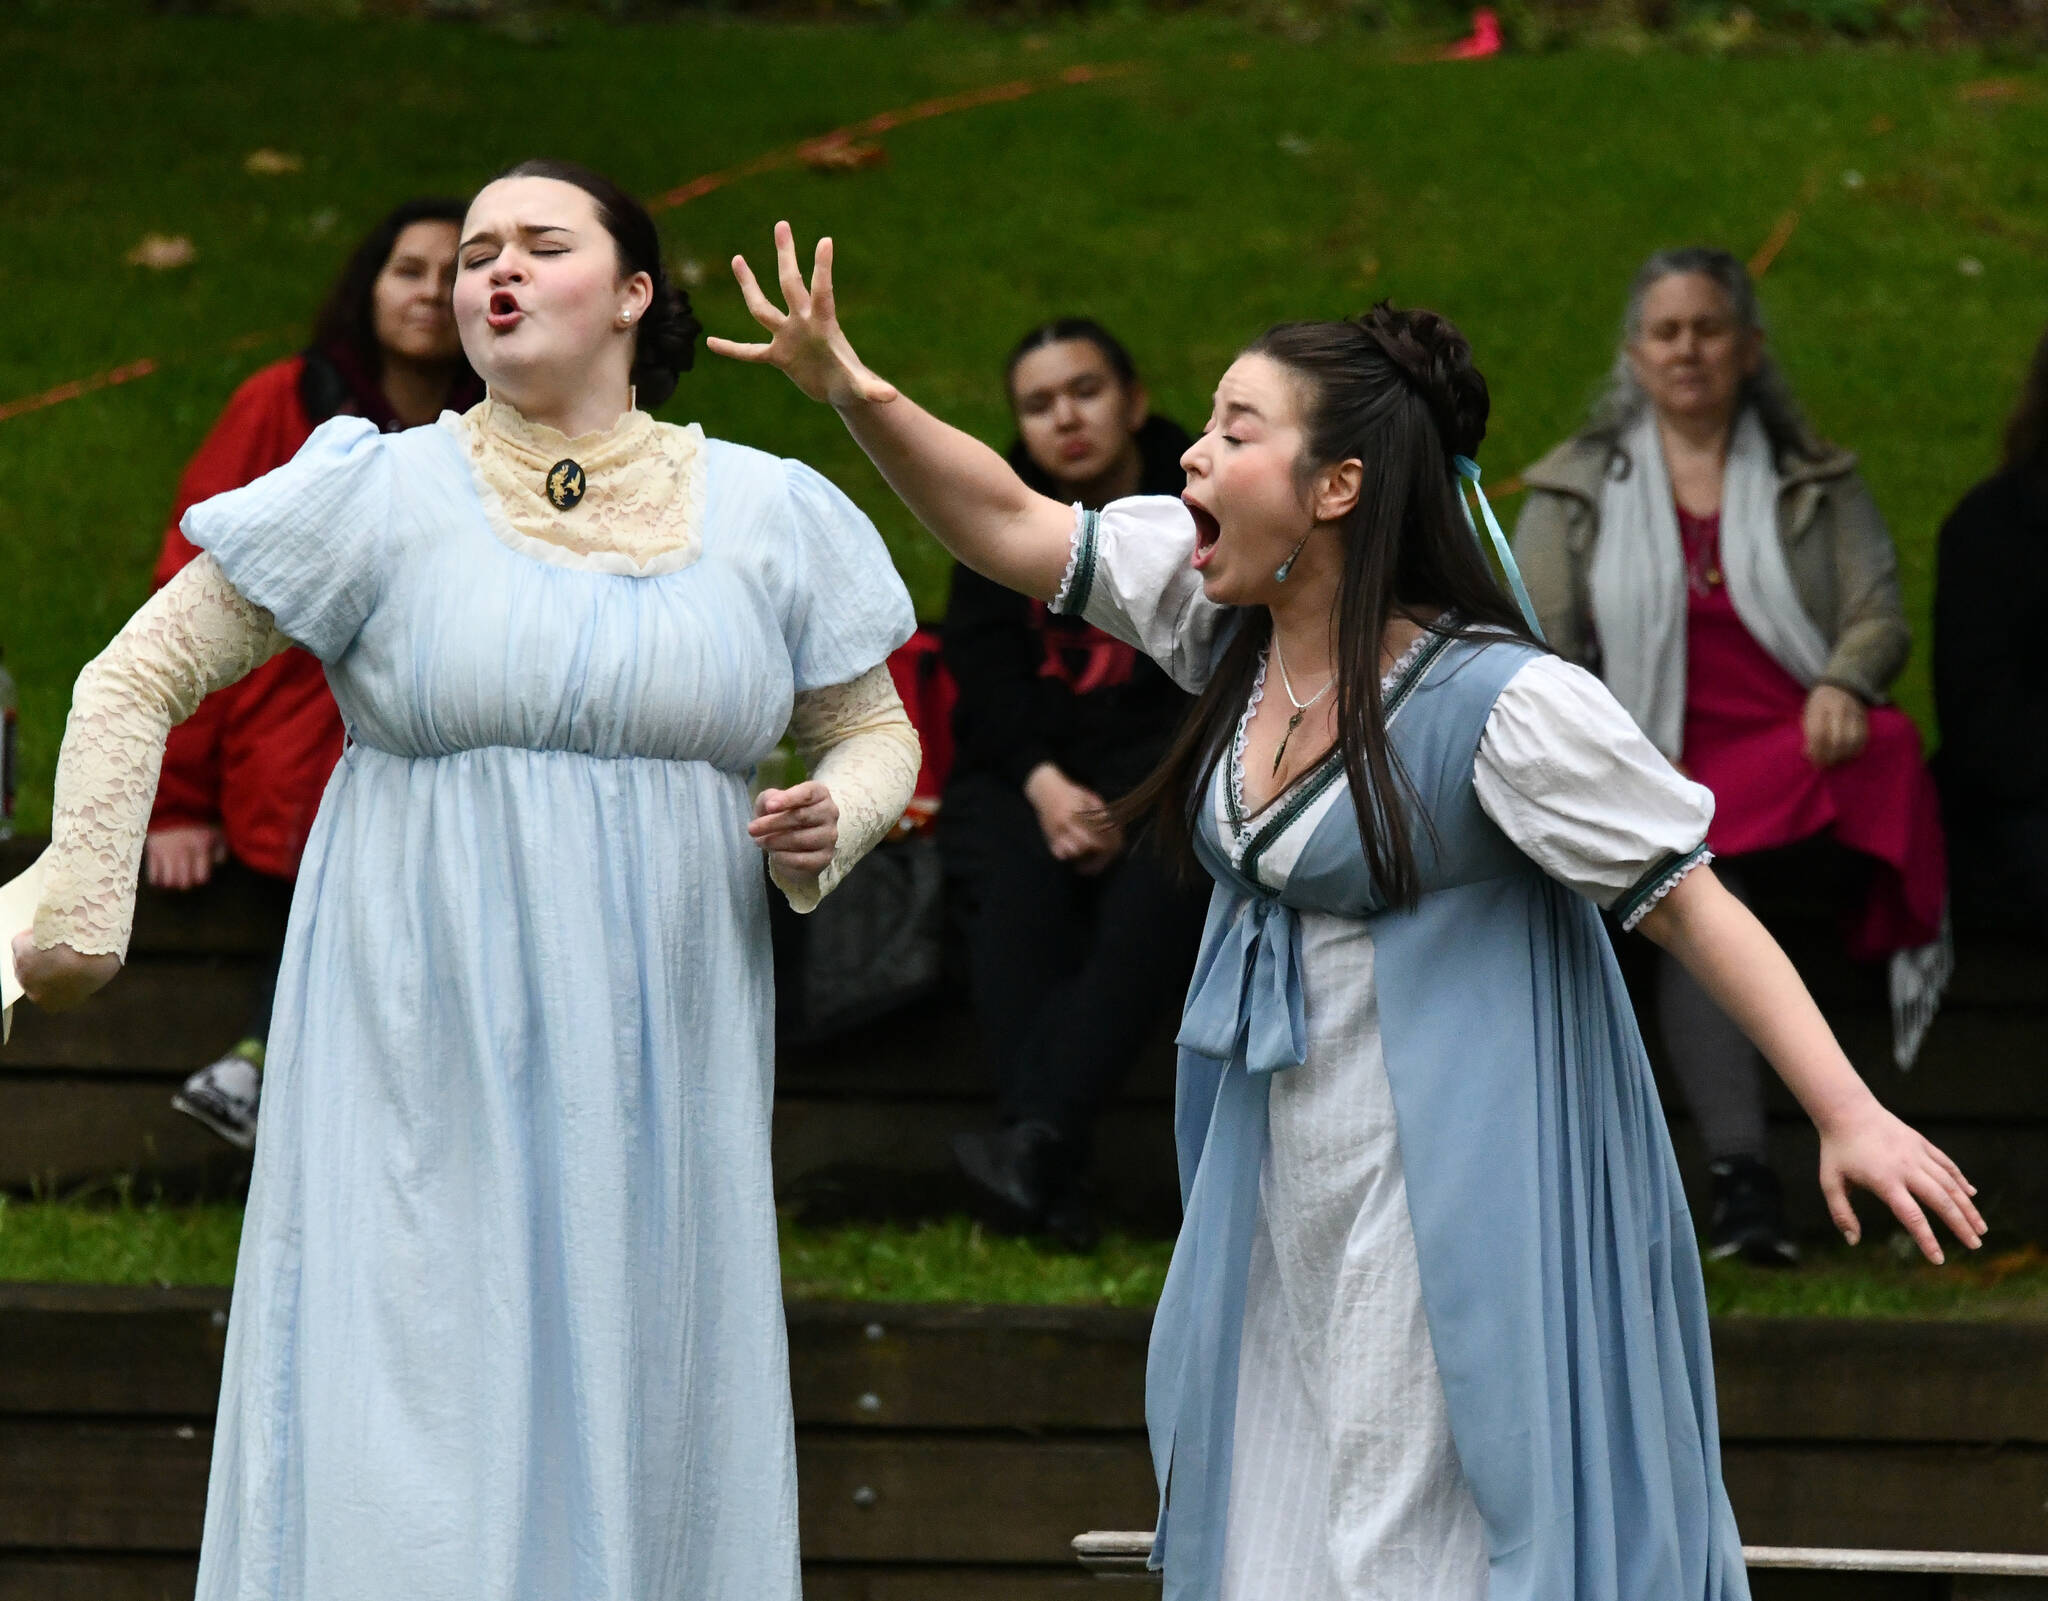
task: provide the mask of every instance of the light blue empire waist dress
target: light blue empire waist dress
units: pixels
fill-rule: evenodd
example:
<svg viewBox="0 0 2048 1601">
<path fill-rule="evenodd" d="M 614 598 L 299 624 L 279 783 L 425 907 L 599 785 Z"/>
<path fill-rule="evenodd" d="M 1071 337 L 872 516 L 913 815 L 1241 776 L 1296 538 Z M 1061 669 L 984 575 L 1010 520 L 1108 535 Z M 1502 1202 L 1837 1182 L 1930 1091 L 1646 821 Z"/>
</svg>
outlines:
<svg viewBox="0 0 2048 1601">
<path fill-rule="evenodd" d="M 197 1596 L 211 1601 L 793 1601 L 799 1592 L 793 1435 L 770 1168 L 772 1004 L 764 863 L 747 836 L 749 773 L 786 729 L 793 692 L 856 679 L 910 634 L 912 608 L 873 527 L 839 492 L 804 466 L 713 441 L 702 450 L 701 555 L 680 569 L 633 577 L 541 560 L 488 513 L 454 432 L 445 425 L 382 436 L 358 419 L 336 419 L 281 470 L 191 510 L 183 527 L 245 595 L 324 661 L 350 739 L 321 804 L 297 883 L 271 1033 L 260 1139 L 237 1272 Z"/>
</svg>

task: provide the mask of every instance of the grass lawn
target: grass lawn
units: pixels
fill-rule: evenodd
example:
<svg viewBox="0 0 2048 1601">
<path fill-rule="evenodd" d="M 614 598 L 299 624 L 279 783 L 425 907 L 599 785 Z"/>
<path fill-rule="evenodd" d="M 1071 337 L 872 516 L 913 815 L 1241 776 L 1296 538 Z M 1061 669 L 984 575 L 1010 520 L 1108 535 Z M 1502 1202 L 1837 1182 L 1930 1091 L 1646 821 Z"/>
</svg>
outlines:
<svg viewBox="0 0 2048 1601">
<path fill-rule="evenodd" d="M 748 326 L 721 263 L 742 246 L 759 255 L 775 216 L 839 236 L 845 316 L 869 359 L 925 402 L 993 438 L 1005 432 L 997 365 L 1022 328 L 1053 312 L 1092 312 L 1123 332 L 1147 370 L 1159 406 L 1192 424 L 1233 349 L 1271 319 L 1349 312 L 1382 295 L 1443 307 L 1471 333 L 1495 389 L 1489 472 L 1505 479 L 1571 427 L 1606 364 L 1625 278 L 1651 247 L 1696 239 L 1753 251 L 1791 207 L 1800 221 L 1764 285 L 1783 357 L 1823 430 L 1857 448 L 1902 544 L 1911 614 L 1926 618 L 1934 528 L 1992 459 L 1996 429 L 2047 309 L 2047 69 L 1988 67 L 1978 56 L 1844 48 L 1740 58 L 1582 51 L 1469 65 L 1403 65 L 1383 39 L 1339 30 L 1307 43 L 1207 16 L 1058 21 L 1029 31 L 949 18 L 892 26 L 763 25 L 704 18 L 623 28 L 569 21 L 545 47 L 454 24 L 152 17 L 140 0 L 77 0 L 0 17 L 10 88 L 0 111 L 0 186 L 13 228 L 0 259 L 0 405 L 147 356 L 157 375 L 0 423 L 0 637 L 23 692 L 23 828 L 44 827 L 57 737 L 75 671 L 141 599 L 176 474 L 238 379 L 291 348 L 347 242 L 388 202 L 410 191 L 465 191 L 500 165 L 538 151 L 591 160 L 649 195 L 892 107 L 1084 64 L 1127 64 L 1128 73 L 907 125 L 879 137 L 887 161 L 839 176 L 793 167 L 741 179 L 662 217 L 672 257 L 701 280 L 700 313 L 716 332 Z M 945 566 L 826 414 L 775 377 L 705 359 L 666 414 L 822 466 L 874 514 L 927 614 L 942 605 Z M 145 231 L 189 236 L 197 261 L 169 273 L 124 264 Z M 303 158 L 291 174 L 245 171 L 259 147 Z M 1926 719 L 1924 652 L 1904 685 L 1904 704 Z"/>
<path fill-rule="evenodd" d="M 1112 1235 L 1089 1257 L 1050 1252 L 1025 1241 L 996 1237 L 959 1218 L 914 1227 L 811 1229 L 783 1225 L 782 1262 L 785 1293 L 790 1299 L 1150 1307 L 1157 1300 L 1172 1249 L 1167 1241 Z M 2031 1246 L 1974 1260 L 1961 1253 L 1944 1269 L 1928 1266 L 1896 1240 L 1876 1240 L 1857 1252 L 1829 1247 L 1793 1273 L 1711 1262 L 1705 1270 L 1710 1309 L 1719 1316 L 2048 1320 L 2048 1255 Z M 232 1282 L 242 1211 L 229 1204 L 28 1202 L 0 1197 L 0 1282 L 225 1285 Z"/>
</svg>

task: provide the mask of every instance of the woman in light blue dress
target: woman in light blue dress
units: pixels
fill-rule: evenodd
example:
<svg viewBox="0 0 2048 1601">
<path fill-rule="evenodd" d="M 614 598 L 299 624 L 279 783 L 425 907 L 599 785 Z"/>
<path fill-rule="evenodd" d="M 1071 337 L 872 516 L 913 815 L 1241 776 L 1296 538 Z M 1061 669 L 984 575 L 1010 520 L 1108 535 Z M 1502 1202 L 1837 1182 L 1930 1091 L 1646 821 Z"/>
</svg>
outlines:
<svg viewBox="0 0 2048 1601">
<path fill-rule="evenodd" d="M 655 422 L 628 402 L 664 399 L 696 329 L 663 281 L 651 223 L 612 186 L 578 169 L 533 163 L 479 193 L 464 228 L 457 307 L 466 349 L 493 396 L 469 415 L 389 436 L 353 419 L 326 424 L 285 468 L 192 510 L 183 531 L 208 554 L 152 601 L 81 681 L 64 747 L 46 897 L 20 961 L 34 998 L 72 1000 L 119 965 L 132 904 L 134 838 L 108 821 L 147 798 L 166 727 L 203 692 L 294 640 L 324 660 L 350 739 L 323 800 L 294 899 L 229 1337 L 199 1582 L 201 1601 L 795 1601 L 799 1591 L 793 1440 L 769 1155 L 773 1016 L 762 848 L 791 900 L 807 909 L 900 812 L 916 770 L 916 746 L 879 664 L 912 630 L 911 604 L 873 527 L 834 487 L 804 466 Z M 814 781 L 750 800 L 749 776 L 794 720 Z"/>
<path fill-rule="evenodd" d="M 1953 1163 L 1877 1104 L 1840 1051 L 1781 951 L 1703 864 L 1712 797 L 1671 770 L 1595 678 L 1547 653 L 1494 579 L 1459 503 L 1489 406 L 1467 343 L 1440 316 L 1381 307 L 1351 322 L 1283 324 L 1260 337 L 1225 373 L 1181 498 L 1135 497 L 1086 512 L 1032 495 L 994 453 L 925 413 L 860 364 L 833 314 L 828 241 L 808 285 L 778 227 L 782 311 L 736 266 L 767 343 L 711 348 L 778 367 L 837 411 L 909 506 L 965 563 L 1145 649 L 1199 698 L 1181 739 L 1128 806 L 1189 848 L 1216 885 L 1182 1025 L 1177 1124 L 1186 1217 L 1154 1326 L 1146 1402 L 1162 1505 L 1153 1555 L 1171 1601 L 1736 1601 L 1748 1594 L 1740 1544 L 1721 1480 L 1704 1292 L 1692 1229 L 1644 1052 L 1599 916 L 1603 906 L 1675 953 L 1757 1041 L 1821 1128 L 1821 1182 L 1845 1236 L 1858 1235 L 1848 1185 L 1872 1188 L 1939 1261 L 1925 1205 L 1974 1247 L 1984 1226 Z"/>
</svg>

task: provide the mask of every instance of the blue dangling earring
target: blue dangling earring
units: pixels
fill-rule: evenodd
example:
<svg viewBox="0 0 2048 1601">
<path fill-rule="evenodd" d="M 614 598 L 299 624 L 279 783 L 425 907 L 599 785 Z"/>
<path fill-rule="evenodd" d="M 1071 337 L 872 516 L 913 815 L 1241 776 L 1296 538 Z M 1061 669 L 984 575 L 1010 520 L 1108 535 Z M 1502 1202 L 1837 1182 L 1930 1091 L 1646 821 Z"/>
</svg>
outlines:
<svg viewBox="0 0 2048 1601">
<path fill-rule="evenodd" d="M 1275 569 L 1274 576 L 1276 583 L 1286 583 L 1308 538 L 1315 531 L 1311 529 L 1310 534 L 1305 534 L 1282 563 Z"/>
</svg>

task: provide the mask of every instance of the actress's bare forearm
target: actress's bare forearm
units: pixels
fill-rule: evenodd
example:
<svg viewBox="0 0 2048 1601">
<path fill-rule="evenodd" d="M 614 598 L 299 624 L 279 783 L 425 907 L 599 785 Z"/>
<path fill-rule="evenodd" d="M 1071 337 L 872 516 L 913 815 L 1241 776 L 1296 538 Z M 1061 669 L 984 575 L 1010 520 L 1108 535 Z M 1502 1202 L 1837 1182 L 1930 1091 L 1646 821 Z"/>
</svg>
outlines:
<svg viewBox="0 0 2048 1601">
<path fill-rule="evenodd" d="M 848 396 L 835 407 L 850 432 L 912 514 L 960 561 L 999 584 L 1042 600 L 1052 599 L 1060 586 L 1070 553 L 1073 513 L 1069 506 L 1031 490 L 998 452 L 899 394 L 883 402 Z"/>
<path fill-rule="evenodd" d="M 1974 1201 L 1974 1189 L 1952 1159 L 1882 1106 L 1850 1064 L 1787 956 L 1754 916 L 1703 866 L 1688 874 L 1638 926 L 1684 966 L 1765 1055 L 1814 1122 L 1821 1136 L 1819 1183 L 1835 1225 L 1851 1245 L 1862 1238 L 1851 1190 L 1862 1187 L 1881 1199 L 1933 1263 L 1944 1258 L 1928 1214 L 1939 1217 L 1966 1247 L 1980 1247 L 1986 1224 Z"/>
<path fill-rule="evenodd" d="M 1030 490 L 999 454 L 923 410 L 862 362 L 837 319 L 832 240 L 820 239 L 808 283 L 798 263 L 794 232 L 786 221 L 775 226 L 776 277 L 785 305 L 777 307 L 742 256 L 733 258 L 734 275 L 749 311 L 770 338 L 752 343 L 712 336 L 707 348 L 732 359 L 779 368 L 811 399 L 831 404 L 906 506 L 959 560 L 1004 586 L 1043 600 L 1055 596 L 1068 562 L 1073 520 L 1070 508 Z"/>
<path fill-rule="evenodd" d="M 1692 870 L 1638 925 L 1640 931 L 1676 958 L 1765 1056 L 1816 1125 L 1823 1129 L 1865 1109 L 1875 1099 L 1842 1050 L 1792 962 L 1751 911 L 1705 866 Z"/>
</svg>

